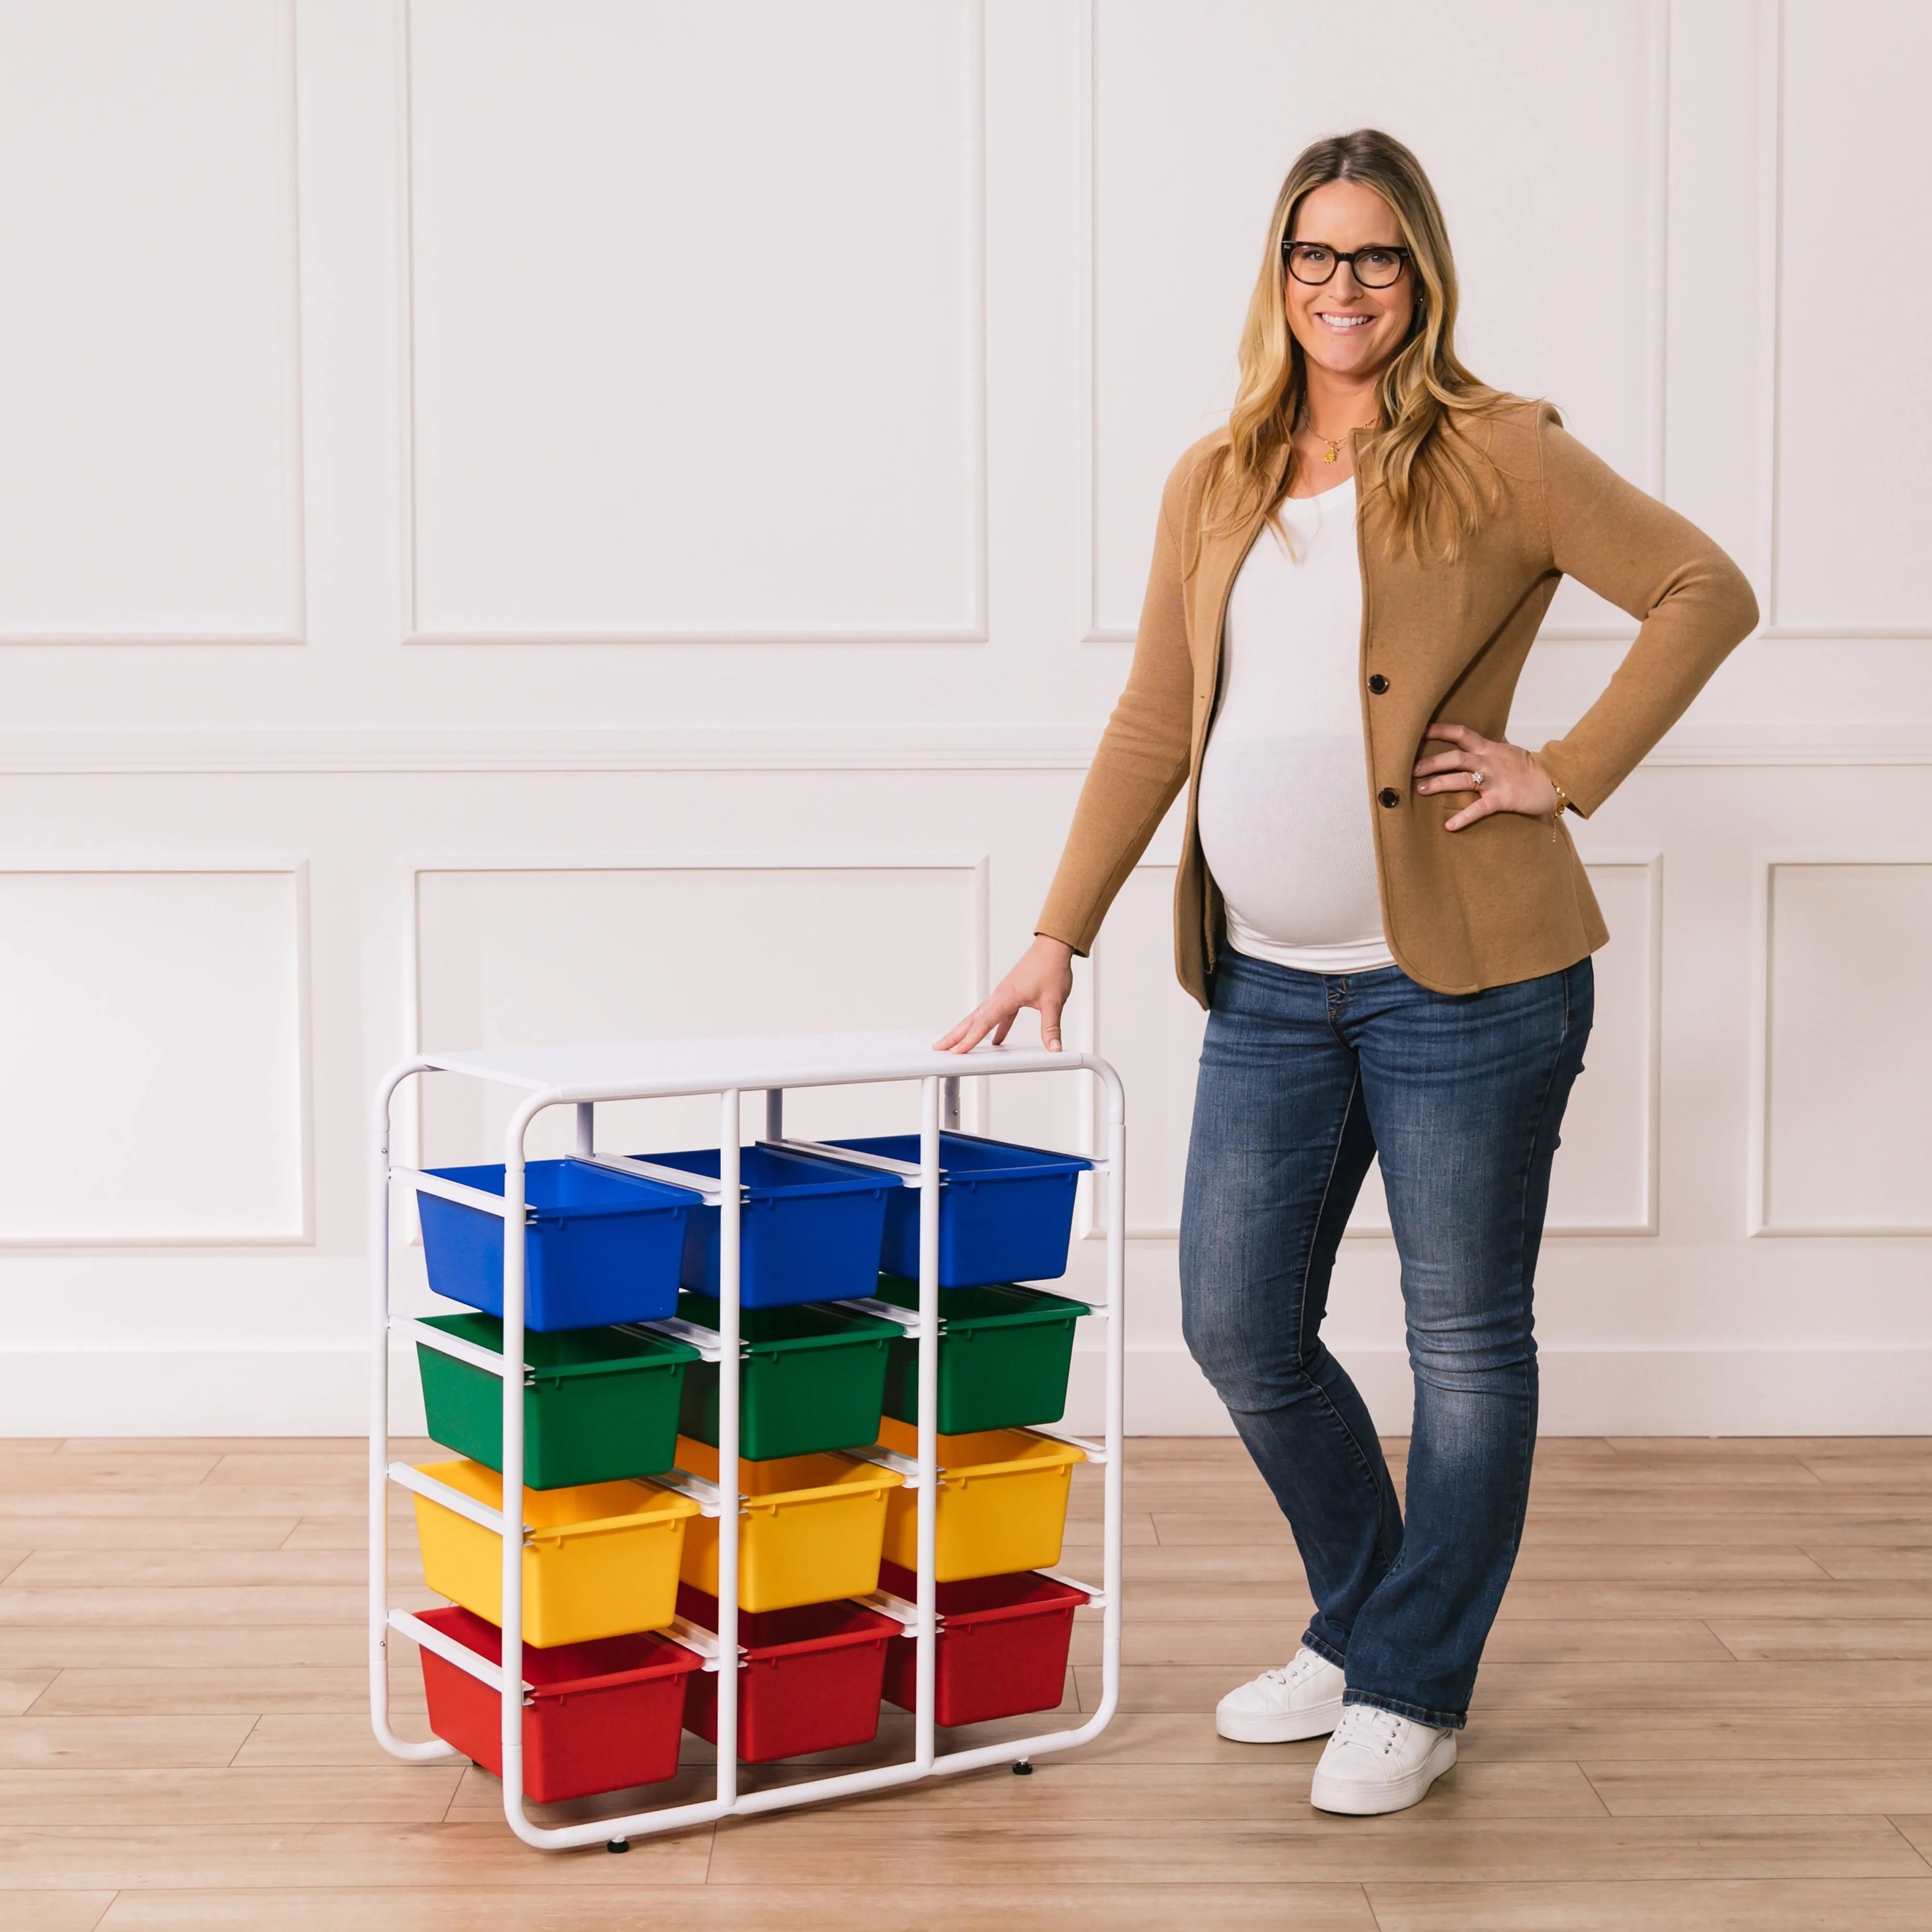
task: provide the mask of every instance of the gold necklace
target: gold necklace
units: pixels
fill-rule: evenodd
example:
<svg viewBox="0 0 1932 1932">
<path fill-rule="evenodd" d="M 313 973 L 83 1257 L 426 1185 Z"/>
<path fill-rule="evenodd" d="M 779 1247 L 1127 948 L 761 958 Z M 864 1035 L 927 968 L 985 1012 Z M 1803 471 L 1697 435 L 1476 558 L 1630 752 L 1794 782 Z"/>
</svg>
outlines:
<svg viewBox="0 0 1932 1932">
<path fill-rule="evenodd" d="M 1324 464 L 1332 464 L 1338 460 L 1342 442 L 1355 430 L 1346 431 L 1342 439 L 1330 439 L 1314 430 L 1311 423 L 1309 431 L 1326 446 L 1326 451 L 1322 460 Z M 1372 429 L 1376 426 L 1372 423 L 1355 426 L 1356 429 L 1365 430 Z"/>
</svg>

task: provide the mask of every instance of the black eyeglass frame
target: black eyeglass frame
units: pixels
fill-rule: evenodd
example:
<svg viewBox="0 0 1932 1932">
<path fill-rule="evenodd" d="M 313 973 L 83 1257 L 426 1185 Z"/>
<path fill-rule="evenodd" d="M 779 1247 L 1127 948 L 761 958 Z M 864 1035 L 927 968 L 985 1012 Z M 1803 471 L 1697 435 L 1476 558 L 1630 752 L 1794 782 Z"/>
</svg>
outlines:
<svg viewBox="0 0 1932 1932">
<path fill-rule="evenodd" d="M 1304 286 L 1324 286 L 1340 266 L 1347 263 L 1359 285 L 1365 288 L 1384 288 L 1395 286 L 1412 261 L 1412 250 L 1405 247 L 1390 247 L 1384 244 L 1346 252 L 1334 250 L 1329 244 L 1284 236 L 1280 246 L 1285 271 Z M 1321 248 L 1334 258 L 1328 274 L 1313 282 L 1294 272 L 1292 251 L 1297 247 Z M 1378 284 L 1364 281 L 1354 266 L 1358 256 L 1373 254 L 1394 254 L 1400 262 L 1395 275 L 1388 282 Z"/>
</svg>

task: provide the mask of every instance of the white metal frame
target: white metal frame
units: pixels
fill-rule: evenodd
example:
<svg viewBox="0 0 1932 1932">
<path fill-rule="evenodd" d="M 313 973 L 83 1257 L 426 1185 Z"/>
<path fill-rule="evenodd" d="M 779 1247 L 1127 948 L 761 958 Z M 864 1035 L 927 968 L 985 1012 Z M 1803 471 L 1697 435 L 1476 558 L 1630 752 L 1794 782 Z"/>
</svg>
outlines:
<svg viewBox="0 0 1932 1932">
<path fill-rule="evenodd" d="M 501 1696 L 503 1809 L 512 1831 L 533 1847 L 559 1850 L 638 1837 L 1030 1758 L 1088 1743 L 1108 1725 L 1118 1703 L 1120 1660 L 1124 1276 L 1124 1105 L 1122 1084 L 1111 1065 L 1093 1054 L 985 1046 L 966 1057 L 937 1053 L 918 1034 L 869 1034 L 419 1054 L 389 1070 L 376 1093 L 371 1206 L 370 1649 L 371 1720 L 377 1740 L 394 1756 L 418 1762 L 459 1754 L 441 1739 L 402 1739 L 389 1725 L 387 1636 L 393 1628 L 487 1684 Z M 1085 1070 L 1100 1082 L 1107 1099 L 1107 1148 L 1094 1166 L 1107 1174 L 1106 1299 L 1092 1310 L 1105 1321 L 1105 1442 L 1082 1444 L 1104 1468 L 1103 1580 L 1094 1599 L 1103 1613 L 1100 1707 L 1079 1726 L 942 1755 L 935 1750 L 936 1509 L 919 1510 L 916 1604 L 879 1605 L 901 1616 L 917 1642 L 914 1755 L 908 1760 L 746 1792 L 737 1788 L 737 1672 L 719 1664 L 738 1654 L 739 1512 L 722 1502 L 736 1493 L 739 1454 L 740 1100 L 744 1091 L 765 1091 L 766 1139 L 784 1141 L 782 1097 L 786 1088 L 916 1081 L 921 1085 L 920 1161 L 901 1181 L 920 1191 L 919 1340 L 917 1457 L 904 1470 L 907 1486 L 932 1496 L 936 1490 L 940 1137 L 942 1125 L 957 1126 L 959 1076 Z M 506 1131 L 503 1196 L 460 1190 L 505 1221 L 502 1355 L 482 1364 L 500 1371 L 524 1360 L 526 1134 L 536 1115 L 554 1106 L 575 1107 L 577 1154 L 594 1154 L 598 1102 L 715 1094 L 720 1100 L 719 1480 L 686 1488 L 718 1522 L 718 1625 L 714 1646 L 693 1630 L 692 1648 L 711 1650 L 704 1667 L 718 1671 L 716 1792 L 714 1798 L 552 1828 L 530 1820 L 523 1792 L 522 1552 L 527 1529 L 508 1535 L 506 1516 L 388 1458 L 390 1334 L 400 1330 L 455 1355 L 449 1338 L 390 1313 L 390 1190 L 396 1183 L 458 1198 L 458 1186 L 390 1165 L 391 1100 L 411 1076 L 434 1071 L 460 1073 L 526 1090 Z M 501 1666 L 494 1668 L 387 1601 L 388 1487 L 392 1482 L 436 1502 L 499 1534 L 502 1555 Z M 524 1493 L 523 1376 L 502 1372 L 502 1494 L 506 1502 Z"/>
</svg>

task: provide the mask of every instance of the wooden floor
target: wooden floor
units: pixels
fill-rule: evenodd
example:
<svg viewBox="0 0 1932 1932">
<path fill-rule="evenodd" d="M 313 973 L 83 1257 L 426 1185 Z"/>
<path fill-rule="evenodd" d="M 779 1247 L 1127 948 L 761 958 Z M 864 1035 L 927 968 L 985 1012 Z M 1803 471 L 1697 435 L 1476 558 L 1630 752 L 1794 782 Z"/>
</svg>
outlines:
<svg viewBox="0 0 1932 1932">
<path fill-rule="evenodd" d="M 1724 1932 L 1932 1928 L 1932 1442 L 1548 1440 L 1540 1448 L 1531 1532 L 1486 1661 L 1460 1765 L 1420 1808 L 1382 1820 L 1327 1819 L 1306 1803 L 1316 1744 L 1254 1748 L 1217 1742 L 1209 1713 L 1224 1689 L 1291 1654 L 1307 1610 L 1299 1562 L 1261 1485 L 1232 1442 L 1145 1440 L 1131 1445 L 1123 1714 L 1096 1745 L 1019 1780 L 1004 1768 L 941 1785 L 636 1843 L 628 1856 L 530 1852 L 503 1828 L 495 1780 L 470 1767 L 398 1765 L 370 1740 L 363 1686 L 363 1447 L 356 1441 L 0 1443 L 0 1925 L 8 1932 L 1032 1932 L 1293 1928 L 1298 1932 Z M 1097 1484 L 1083 1471 L 1066 1563 L 1096 1566 Z M 1082 1628 L 1066 1708 L 1098 1698 L 1097 1629 Z M 396 1702 L 405 1729 L 422 1723 L 414 1660 L 398 1645 Z M 411 1531 L 398 1519 L 397 1601 L 422 1604 Z M 691 1753 L 676 1790 L 694 1795 L 706 1772 Z"/>
</svg>

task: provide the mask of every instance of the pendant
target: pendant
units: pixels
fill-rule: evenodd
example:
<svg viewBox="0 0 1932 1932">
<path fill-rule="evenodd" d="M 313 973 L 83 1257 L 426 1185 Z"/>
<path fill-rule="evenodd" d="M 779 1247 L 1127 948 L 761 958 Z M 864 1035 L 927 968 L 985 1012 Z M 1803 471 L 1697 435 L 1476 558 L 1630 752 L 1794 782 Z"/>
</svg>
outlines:
<svg viewBox="0 0 1932 1932">
<path fill-rule="evenodd" d="M 1339 445 L 1330 444 L 1326 451 L 1323 460 L 1325 464 L 1333 464 L 1337 459 L 1339 454 Z"/>
</svg>

